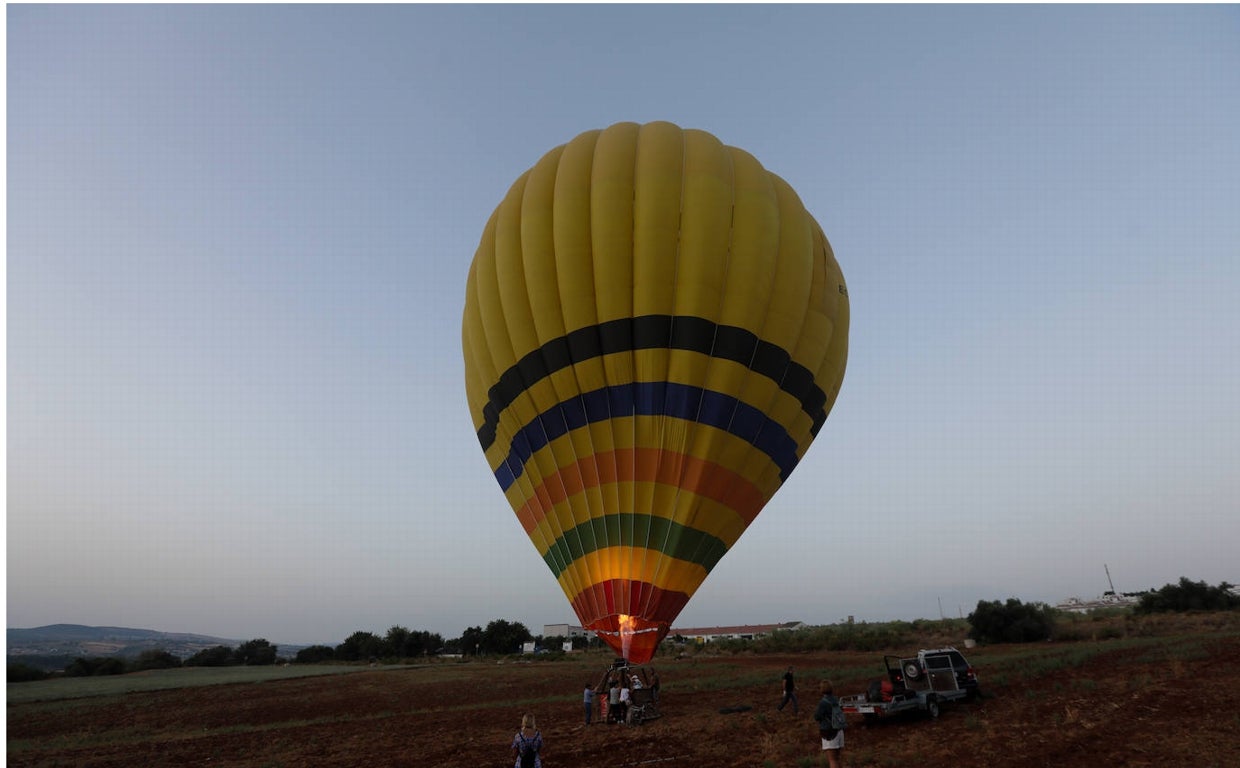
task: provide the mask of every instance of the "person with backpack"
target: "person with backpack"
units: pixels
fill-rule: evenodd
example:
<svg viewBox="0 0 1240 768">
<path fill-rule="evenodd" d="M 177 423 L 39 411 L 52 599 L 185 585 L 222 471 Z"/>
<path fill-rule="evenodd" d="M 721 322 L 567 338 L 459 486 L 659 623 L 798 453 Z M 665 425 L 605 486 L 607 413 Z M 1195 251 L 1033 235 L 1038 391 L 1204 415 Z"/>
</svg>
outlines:
<svg viewBox="0 0 1240 768">
<path fill-rule="evenodd" d="M 833 687 L 829 679 L 822 682 L 822 697 L 814 713 L 814 718 L 819 725 L 822 748 L 826 753 L 828 767 L 833 768 L 840 768 L 842 751 L 844 746 L 844 730 L 847 726 L 846 719 L 838 698 L 833 695 Z"/>
<path fill-rule="evenodd" d="M 541 733 L 537 730 L 534 716 L 528 713 L 523 715 L 521 728 L 514 737 L 512 747 L 516 760 L 513 768 L 542 768 L 541 751 L 543 744 Z"/>
</svg>

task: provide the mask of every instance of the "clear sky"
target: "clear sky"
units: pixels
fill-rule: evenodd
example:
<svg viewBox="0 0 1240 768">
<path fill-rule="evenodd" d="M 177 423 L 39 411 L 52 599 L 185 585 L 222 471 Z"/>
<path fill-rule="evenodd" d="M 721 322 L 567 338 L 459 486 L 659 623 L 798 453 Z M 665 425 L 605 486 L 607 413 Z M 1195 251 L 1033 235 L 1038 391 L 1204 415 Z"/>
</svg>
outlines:
<svg viewBox="0 0 1240 768">
<path fill-rule="evenodd" d="M 618 121 L 668 120 L 745 149 L 791 184 L 824 228 L 850 286 L 850 361 L 838 403 L 805 460 L 682 612 L 678 626 L 956 617 L 986 599 L 1092 597 L 1107 589 L 1104 563 L 1122 592 L 1178 580 L 1240 581 L 1240 12 L 1236 6 L 131 6 L 7 6 L 7 438 L 7 624 L 17 628 L 58 622 L 131 626 L 288 643 L 339 642 L 356 629 L 382 633 L 394 623 L 453 636 L 498 617 L 540 628 L 576 619 L 507 505 L 475 439 L 464 396 L 460 329 L 466 274 L 485 221 L 514 179 L 554 145 Z"/>
</svg>

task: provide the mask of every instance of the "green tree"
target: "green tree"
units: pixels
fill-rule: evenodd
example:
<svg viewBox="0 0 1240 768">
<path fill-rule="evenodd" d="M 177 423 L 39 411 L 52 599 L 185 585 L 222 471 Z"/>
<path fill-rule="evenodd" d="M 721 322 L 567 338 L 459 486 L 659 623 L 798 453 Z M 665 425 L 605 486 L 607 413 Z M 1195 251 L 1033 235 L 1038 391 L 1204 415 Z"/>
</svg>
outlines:
<svg viewBox="0 0 1240 768">
<path fill-rule="evenodd" d="M 135 660 L 129 665 L 130 671 L 138 671 L 174 668 L 180 667 L 182 663 L 180 659 L 163 649 L 152 649 L 141 652 Z"/>
<path fill-rule="evenodd" d="M 1052 609 L 1041 603 L 1025 604 L 1014 598 L 1009 598 L 1006 603 L 979 601 L 976 610 L 968 615 L 968 621 L 971 626 L 969 636 L 981 642 L 990 643 L 1022 643 L 1049 639 L 1054 626 Z"/>
<path fill-rule="evenodd" d="M 458 641 L 461 654 L 468 656 L 472 656 L 486 651 L 483 645 L 483 632 L 482 628 L 478 626 L 466 628 Z"/>
<path fill-rule="evenodd" d="M 295 663 L 304 664 L 311 664 L 334 660 L 334 651 L 332 647 L 324 645 L 313 645 L 298 651 L 295 657 Z"/>
<path fill-rule="evenodd" d="M 231 666 L 236 664 L 235 649 L 227 646 L 219 645 L 211 648 L 204 649 L 194 654 L 183 662 L 185 666 L 195 666 L 214 667 Z"/>
<path fill-rule="evenodd" d="M 238 664 L 250 666 L 261 666 L 272 665 L 276 663 L 278 647 L 271 644 L 265 639 L 259 638 L 242 643 L 235 652 L 235 657 Z"/>
<path fill-rule="evenodd" d="M 1143 594 L 1134 612 L 1145 614 L 1164 612 L 1208 611 L 1232 610 L 1240 607 L 1240 598 L 1231 591 L 1234 586 L 1222 581 L 1218 587 L 1210 587 L 1203 581 L 1194 582 L 1185 577 L 1181 577 L 1177 585 L 1168 584 L 1156 591 Z"/>
<path fill-rule="evenodd" d="M 411 630 L 397 624 L 389 629 L 384 639 L 385 655 L 403 658 L 411 658 L 438 653 L 440 649 L 444 647 L 444 642 L 441 635 L 420 630 Z"/>
<path fill-rule="evenodd" d="M 501 618 L 490 622 L 482 634 L 482 648 L 485 652 L 499 654 L 508 654 L 520 652 L 521 644 L 534 638 L 525 626 L 519 622 L 509 622 Z"/>
<path fill-rule="evenodd" d="M 384 639 L 385 643 L 384 656 L 405 657 L 409 655 L 406 650 L 412 632 L 408 628 L 398 625 L 394 625 L 388 629 L 387 633 Z"/>
<path fill-rule="evenodd" d="M 444 646 L 444 640 L 440 634 L 421 630 L 410 631 L 403 647 L 402 656 L 406 658 L 414 658 L 419 656 L 436 655 Z"/>
<path fill-rule="evenodd" d="M 361 631 L 357 631 L 351 635 L 335 649 L 335 659 L 346 661 L 364 661 L 381 656 L 384 650 L 384 640 L 373 633 Z"/>
</svg>

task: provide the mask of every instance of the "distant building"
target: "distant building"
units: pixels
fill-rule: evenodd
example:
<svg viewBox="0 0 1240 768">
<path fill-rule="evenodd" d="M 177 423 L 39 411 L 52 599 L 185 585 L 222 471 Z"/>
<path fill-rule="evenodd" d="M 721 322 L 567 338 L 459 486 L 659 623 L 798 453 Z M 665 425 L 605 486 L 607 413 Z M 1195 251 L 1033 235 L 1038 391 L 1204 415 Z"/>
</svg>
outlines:
<svg viewBox="0 0 1240 768">
<path fill-rule="evenodd" d="M 694 628 L 672 628 L 669 632 L 669 637 L 680 636 L 691 642 L 703 643 L 727 639 L 753 639 L 771 634 L 777 631 L 790 631 L 800 629 L 807 625 L 802 622 L 796 621 L 776 624 L 726 626 Z"/>
<path fill-rule="evenodd" d="M 1060 610 L 1076 613 L 1087 613 L 1093 610 L 1111 608 L 1117 608 L 1134 607 L 1139 604 L 1141 595 L 1146 593 L 1126 593 L 1119 595 L 1109 592 L 1102 596 L 1091 600 L 1085 600 L 1078 597 L 1069 597 L 1054 606 Z"/>
<path fill-rule="evenodd" d="M 568 624 L 554 624 L 550 625 L 544 625 L 542 635 L 544 638 L 555 637 L 561 637 L 568 639 L 579 637 L 587 637 L 588 633 L 581 627 Z"/>
</svg>

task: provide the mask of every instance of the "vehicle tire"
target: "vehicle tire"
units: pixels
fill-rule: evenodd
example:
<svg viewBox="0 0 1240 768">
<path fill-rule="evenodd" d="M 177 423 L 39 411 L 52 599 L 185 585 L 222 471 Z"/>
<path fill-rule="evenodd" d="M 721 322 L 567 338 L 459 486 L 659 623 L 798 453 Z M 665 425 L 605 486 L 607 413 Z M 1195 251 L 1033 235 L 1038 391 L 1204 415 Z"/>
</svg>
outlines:
<svg viewBox="0 0 1240 768">
<path fill-rule="evenodd" d="M 863 713 L 863 724 L 867 727 L 874 725 L 878 720 L 879 716 L 875 713 Z"/>
<path fill-rule="evenodd" d="M 926 700 L 926 712 L 930 719 L 937 719 L 940 714 L 940 709 L 939 704 L 936 698 L 931 697 Z"/>
<path fill-rule="evenodd" d="M 910 663 L 905 665 L 903 669 L 905 676 L 908 680 L 915 680 L 920 676 L 921 672 L 920 666 L 914 663 Z"/>
</svg>

